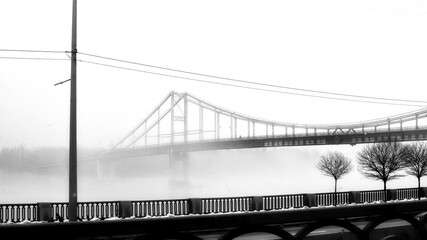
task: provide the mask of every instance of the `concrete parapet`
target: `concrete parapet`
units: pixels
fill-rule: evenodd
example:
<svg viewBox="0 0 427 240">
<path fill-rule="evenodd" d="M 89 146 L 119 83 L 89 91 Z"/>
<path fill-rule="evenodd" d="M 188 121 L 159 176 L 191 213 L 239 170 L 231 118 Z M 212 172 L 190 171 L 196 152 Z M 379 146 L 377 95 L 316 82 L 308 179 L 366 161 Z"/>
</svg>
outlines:
<svg viewBox="0 0 427 240">
<path fill-rule="evenodd" d="M 349 194 L 349 203 L 360 203 L 361 199 L 360 195 L 360 191 L 350 191 Z"/>
<path fill-rule="evenodd" d="M 263 197 L 261 196 L 254 196 L 253 198 L 252 196 L 251 209 L 249 210 L 255 211 L 259 211 L 264 209 L 263 202 Z"/>
<path fill-rule="evenodd" d="M 386 196 L 387 201 L 393 200 L 397 200 L 398 196 L 397 198 L 397 190 L 393 189 L 389 189 L 388 191 L 387 189 L 387 198 Z"/>
<path fill-rule="evenodd" d="M 133 214 L 133 209 L 132 202 L 130 201 L 120 201 L 119 204 L 119 209 L 118 214 L 119 216 L 117 217 L 124 218 L 131 217 Z"/>
<path fill-rule="evenodd" d="M 309 207 L 316 207 L 317 205 L 316 195 L 314 194 L 303 194 L 303 205 Z"/>
<path fill-rule="evenodd" d="M 52 205 L 51 203 L 47 203 L 43 202 L 44 203 L 37 203 L 37 221 L 47 221 L 49 222 L 53 220 L 52 216 L 51 205 Z"/>
<path fill-rule="evenodd" d="M 189 214 L 202 214 L 202 199 L 200 198 L 190 198 L 189 200 L 188 198 L 189 208 Z"/>
<path fill-rule="evenodd" d="M 427 197 L 427 187 L 421 187 L 420 192 L 420 197 L 422 198 L 423 197 Z"/>
</svg>

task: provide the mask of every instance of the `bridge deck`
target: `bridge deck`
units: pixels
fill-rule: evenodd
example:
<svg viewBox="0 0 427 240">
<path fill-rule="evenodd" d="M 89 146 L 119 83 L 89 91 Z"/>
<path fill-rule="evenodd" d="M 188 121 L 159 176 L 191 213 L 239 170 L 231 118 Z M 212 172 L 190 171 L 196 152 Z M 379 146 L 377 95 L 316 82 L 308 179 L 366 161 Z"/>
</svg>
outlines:
<svg viewBox="0 0 427 240">
<path fill-rule="evenodd" d="M 282 135 L 267 137 L 269 136 L 250 138 L 226 139 L 195 142 L 190 142 L 186 144 L 182 143 L 176 143 L 172 145 L 156 145 L 112 151 L 107 154 L 107 156 L 120 158 L 150 155 L 165 154 L 173 152 L 185 152 L 200 151 L 219 150 L 232 149 L 255 148 L 277 147 L 296 146 L 325 145 L 329 145 L 348 144 L 353 145 L 380 142 L 393 140 L 398 141 L 416 141 L 427 140 L 427 127 L 420 129 L 413 129 L 371 132 L 328 135 L 306 135 L 290 136 Z"/>
</svg>

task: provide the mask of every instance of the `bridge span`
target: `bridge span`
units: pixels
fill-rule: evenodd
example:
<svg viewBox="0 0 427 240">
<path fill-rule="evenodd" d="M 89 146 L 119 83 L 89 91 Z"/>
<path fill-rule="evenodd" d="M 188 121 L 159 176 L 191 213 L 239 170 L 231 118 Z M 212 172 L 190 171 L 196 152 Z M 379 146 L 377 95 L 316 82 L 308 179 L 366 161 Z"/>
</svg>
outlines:
<svg viewBox="0 0 427 240">
<path fill-rule="evenodd" d="M 342 144 L 354 145 L 358 144 L 382 142 L 387 141 L 418 141 L 427 140 L 427 127 L 420 129 L 406 129 L 403 131 L 396 129 L 389 131 L 365 132 L 364 134 L 358 133 L 335 135 L 303 135 L 292 137 L 287 136 L 261 137 L 242 139 L 207 140 L 202 142 L 194 142 L 157 145 L 124 149 L 117 149 L 108 153 L 110 157 L 115 157 L 119 158 L 152 155 L 165 154 L 177 152 L 191 152 L 196 151 L 219 150 L 231 149 L 254 148 L 284 147 L 289 146 L 333 145 Z"/>
<path fill-rule="evenodd" d="M 427 140 L 427 107 L 416 111 L 382 118 L 353 123 L 335 124 L 298 124 L 266 120 L 241 114 L 207 102 L 190 94 L 171 92 L 152 112 L 113 147 L 107 152 L 106 156 L 119 158 L 184 152 L 231 149 L 318 145 L 325 145 L 348 144 L 352 145 L 388 141 L 414 141 Z"/>
</svg>

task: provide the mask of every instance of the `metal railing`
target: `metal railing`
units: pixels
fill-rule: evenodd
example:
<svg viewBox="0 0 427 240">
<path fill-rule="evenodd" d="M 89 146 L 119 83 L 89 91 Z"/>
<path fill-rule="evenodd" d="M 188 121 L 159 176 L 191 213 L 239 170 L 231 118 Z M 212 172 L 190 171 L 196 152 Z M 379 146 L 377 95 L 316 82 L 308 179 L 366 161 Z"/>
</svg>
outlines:
<svg viewBox="0 0 427 240">
<path fill-rule="evenodd" d="M 413 199 L 418 199 L 419 195 L 419 189 L 417 188 L 404 188 L 402 189 L 396 189 L 396 193 L 395 200 L 401 200 L 415 198 Z"/>
<path fill-rule="evenodd" d="M 374 190 L 370 191 L 361 191 L 360 194 L 360 202 L 363 203 L 368 203 L 377 201 L 381 201 L 384 200 L 384 194 L 385 194 L 384 190 Z"/>
<path fill-rule="evenodd" d="M 139 218 L 153 216 L 160 216 L 221 213 L 241 212 L 265 210 L 277 210 L 307 207 L 327 206 L 334 205 L 334 199 L 335 195 L 332 191 L 328 193 L 301 194 L 262 196 L 230 197 L 226 198 L 175 199 L 165 200 L 131 201 L 93 202 L 84 202 L 78 203 L 78 219 L 85 220 L 132 217 Z M 48 221 L 61 221 L 68 218 L 68 203 L 32 203 L 30 204 L 0 204 L 0 223 L 14 223 L 26 221 L 32 222 L 41 220 Z M 370 203 L 384 200 L 384 190 L 370 190 L 368 191 L 337 192 L 337 205 L 356 203 Z M 393 189 L 387 190 L 387 200 L 418 199 L 419 193 L 419 188 L 403 188 L 401 189 Z M 427 197 L 427 188 L 421 188 L 420 197 Z"/>
<path fill-rule="evenodd" d="M 82 203 L 78 203 L 78 217 L 82 219 L 86 219 L 88 220 L 96 218 L 101 219 L 109 218 L 114 217 L 118 217 L 118 214 L 119 202 L 84 202 Z"/>
<path fill-rule="evenodd" d="M 175 200 L 165 200 L 143 201 L 132 201 L 133 216 L 136 217 L 159 216 L 176 215 L 188 215 L 188 199 L 177 199 Z"/>
<path fill-rule="evenodd" d="M 350 192 L 337 192 L 336 197 L 337 200 L 335 204 L 334 198 L 335 200 L 335 193 L 317 193 L 315 194 L 316 198 L 316 201 L 317 205 L 322 206 L 328 206 L 336 204 L 339 205 L 346 204 L 350 203 Z"/>
<path fill-rule="evenodd" d="M 273 210 L 286 209 L 303 207 L 304 205 L 304 194 L 295 194 L 293 195 L 286 195 L 268 196 L 264 196 L 263 199 L 263 210 Z"/>
<path fill-rule="evenodd" d="M 250 211 L 251 209 L 251 203 L 252 197 L 236 197 L 232 198 L 215 198 L 201 199 L 201 208 L 203 214 L 216 213 L 238 212 L 239 211 Z"/>
<path fill-rule="evenodd" d="M 38 205 L 36 204 L 4 204 L 0 205 L 0 223 L 12 222 L 13 223 L 26 221 L 30 221 L 32 222 L 37 220 L 37 209 Z"/>
<path fill-rule="evenodd" d="M 297 209 L 290 211 L 255 211 L 239 214 L 211 214 L 191 215 L 183 217 L 147 218 L 117 220 L 113 221 L 89 221 L 57 223 L 29 224 L 0 224 L 0 236 L 5 237 L 13 236 L 14 239 L 101 239 L 141 239 L 148 240 L 152 239 L 201 240 L 207 236 L 211 239 L 220 240 L 242 239 L 249 234 L 256 233 L 259 240 L 269 238 L 289 240 L 306 239 L 308 235 L 317 232 L 315 236 L 308 239 L 351 239 L 368 240 L 375 236 L 382 239 L 427 239 L 427 235 L 425 227 L 427 223 L 427 200 L 415 201 L 396 202 L 376 204 L 364 204 L 325 208 Z M 389 221 L 393 220 L 393 225 L 384 224 L 382 228 L 378 226 Z M 333 231 L 316 231 L 326 227 Z M 361 218 L 366 226 L 360 228 Z M 253 199 L 261 199 L 259 196 Z"/>
</svg>

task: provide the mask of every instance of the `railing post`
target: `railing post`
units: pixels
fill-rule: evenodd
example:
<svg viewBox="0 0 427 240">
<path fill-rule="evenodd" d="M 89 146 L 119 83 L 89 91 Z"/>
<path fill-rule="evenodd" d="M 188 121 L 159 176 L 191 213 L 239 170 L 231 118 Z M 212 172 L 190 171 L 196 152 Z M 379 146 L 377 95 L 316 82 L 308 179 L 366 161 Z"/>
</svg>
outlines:
<svg viewBox="0 0 427 240">
<path fill-rule="evenodd" d="M 119 204 L 119 210 L 118 217 L 123 218 L 131 217 L 133 215 L 133 211 L 132 202 L 130 201 L 120 201 Z"/>
<path fill-rule="evenodd" d="M 202 199 L 200 198 L 190 198 L 189 200 L 188 198 L 189 208 L 189 214 L 202 214 Z"/>
<path fill-rule="evenodd" d="M 390 189 L 388 190 L 387 191 L 387 201 L 393 200 L 397 200 L 397 190 L 395 189 Z"/>
<path fill-rule="evenodd" d="M 360 195 L 360 191 L 350 191 L 349 194 L 349 201 L 350 205 L 352 203 L 360 203 L 361 199 Z"/>
<path fill-rule="evenodd" d="M 46 221 L 50 222 L 53 220 L 52 215 L 51 206 L 52 208 L 51 203 L 37 203 L 37 221 Z"/>
<path fill-rule="evenodd" d="M 254 196 L 253 198 L 252 196 L 252 201 L 250 210 L 253 211 L 258 211 L 263 210 L 263 197 L 261 196 Z"/>
<path fill-rule="evenodd" d="M 309 207 L 317 207 L 316 195 L 314 194 L 303 194 L 303 205 Z"/>
</svg>

